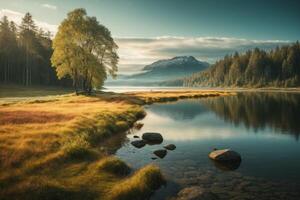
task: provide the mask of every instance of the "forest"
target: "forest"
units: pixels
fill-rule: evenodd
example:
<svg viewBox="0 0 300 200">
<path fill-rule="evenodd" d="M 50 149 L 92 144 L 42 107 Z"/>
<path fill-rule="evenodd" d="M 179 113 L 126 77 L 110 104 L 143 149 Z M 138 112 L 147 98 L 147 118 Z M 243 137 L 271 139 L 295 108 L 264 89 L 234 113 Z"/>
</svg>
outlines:
<svg viewBox="0 0 300 200">
<path fill-rule="evenodd" d="M 50 31 L 46 32 L 42 29 L 36 26 L 30 13 L 26 13 L 19 26 L 5 16 L 1 19 L 0 26 L 0 83 L 8 83 L 21 84 L 26 86 L 35 85 L 45 85 L 74 86 L 75 90 L 80 86 L 85 91 L 90 91 L 92 87 L 102 86 L 107 72 L 114 77 L 117 70 L 118 56 L 116 53 L 117 46 L 112 39 L 108 30 L 92 18 L 80 23 L 86 23 L 88 27 L 99 27 L 96 29 L 83 30 L 76 29 L 76 24 L 80 21 L 72 21 L 72 13 L 69 14 L 69 20 L 62 23 L 56 36 L 52 42 Z M 222 59 L 218 61 L 206 70 L 194 74 L 186 78 L 160 83 L 162 85 L 173 85 L 191 87 L 203 86 L 214 87 L 296 87 L 300 85 L 300 45 L 298 41 L 294 44 L 278 47 L 270 51 L 255 48 L 244 53 L 237 52 L 232 55 L 227 55 Z M 84 10 L 73 11 L 73 15 L 80 15 L 83 20 L 86 14 Z M 68 23 L 74 24 L 73 30 L 68 30 L 63 26 Z M 88 38 L 81 45 L 69 48 L 68 45 L 81 43 L 83 38 Z M 78 32 L 79 38 L 71 37 L 67 37 L 70 33 Z M 78 51 L 84 58 L 79 57 Z"/>
<path fill-rule="evenodd" d="M 168 84 L 189 86 L 187 87 L 196 86 L 221 87 L 231 86 L 229 87 L 296 87 L 300 85 L 300 45 L 298 41 L 295 43 L 290 45 L 282 46 L 270 51 L 267 51 L 256 48 L 241 54 L 237 52 L 232 55 L 228 55 L 218 61 L 207 70 L 194 74 L 182 80 L 176 80 Z"/>
<path fill-rule="evenodd" d="M 69 78 L 65 78 L 58 80 L 55 70 L 51 65 L 50 58 L 53 52 L 52 45 L 51 34 L 36 26 L 30 13 L 26 13 L 22 20 L 21 24 L 19 26 L 12 21 L 9 21 L 5 15 L 1 20 L 0 25 L 0 83 L 9 84 L 7 83 L 21 84 L 26 86 L 35 85 L 49 85 L 70 86 L 72 82 Z"/>
</svg>

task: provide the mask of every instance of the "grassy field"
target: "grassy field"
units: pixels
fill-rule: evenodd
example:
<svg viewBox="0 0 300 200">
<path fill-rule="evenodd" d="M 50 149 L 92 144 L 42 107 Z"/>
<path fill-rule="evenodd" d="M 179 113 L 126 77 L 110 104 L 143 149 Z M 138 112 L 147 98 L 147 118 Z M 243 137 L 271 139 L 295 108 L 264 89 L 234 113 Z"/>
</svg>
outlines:
<svg viewBox="0 0 300 200">
<path fill-rule="evenodd" d="M 127 200 L 139 197 L 146 198 L 165 181 L 158 167 L 151 165 L 145 167 L 135 172 L 131 172 L 130 166 L 117 158 L 112 157 L 104 144 L 110 137 L 117 134 L 122 134 L 134 125 L 137 120 L 143 118 L 145 114 L 142 105 L 149 103 L 160 102 L 185 98 L 194 98 L 211 96 L 228 95 L 233 93 L 208 91 L 152 92 L 141 92 L 120 94 L 110 93 L 98 93 L 92 96 L 75 95 L 67 90 L 59 89 L 58 92 L 62 95 L 55 95 L 55 88 L 52 88 L 50 93 L 48 88 L 41 92 L 42 88 L 37 88 L 13 90 L 8 87 L 1 87 L 0 110 L 0 199 L 117 199 Z"/>
</svg>

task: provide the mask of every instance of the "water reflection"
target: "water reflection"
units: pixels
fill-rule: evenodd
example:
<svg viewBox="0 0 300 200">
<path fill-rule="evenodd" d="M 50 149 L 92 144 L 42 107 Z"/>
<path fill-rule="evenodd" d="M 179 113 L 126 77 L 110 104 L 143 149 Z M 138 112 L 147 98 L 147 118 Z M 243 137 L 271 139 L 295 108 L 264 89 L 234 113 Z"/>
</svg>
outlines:
<svg viewBox="0 0 300 200">
<path fill-rule="evenodd" d="M 274 129 L 283 134 L 290 134 L 298 141 L 300 132 L 299 118 L 300 108 L 300 95 L 291 93 L 259 93 L 249 92 L 247 93 L 240 93 L 236 96 L 232 96 L 215 98 L 206 98 L 198 100 L 183 101 L 166 104 L 154 104 L 149 110 L 149 115 L 154 116 L 152 120 L 154 119 L 153 123 L 163 124 L 167 124 L 171 121 L 175 120 L 179 120 L 184 123 L 183 127 L 178 124 L 169 128 L 174 130 L 168 139 L 180 139 L 180 135 L 176 135 L 177 131 L 175 130 L 184 130 L 185 134 L 185 139 L 193 139 L 200 137 L 197 124 L 201 124 L 201 138 L 209 138 L 212 136 L 225 137 L 229 137 L 235 134 L 232 130 L 228 132 L 225 130 L 217 130 L 225 125 L 223 124 L 229 122 L 237 126 L 242 125 L 248 129 L 253 129 L 254 132 L 268 130 L 265 132 L 269 132 L 269 129 Z M 209 112 L 212 111 L 223 121 L 217 123 L 213 121 L 215 117 Z M 216 129 L 219 133 L 212 133 L 212 127 Z"/>
<path fill-rule="evenodd" d="M 155 104 L 151 106 L 151 111 L 155 113 L 159 113 L 160 116 L 164 117 L 168 117 L 174 120 L 182 120 L 184 121 L 191 120 L 200 115 L 209 112 L 209 109 L 205 107 L 200 107 L 199 104 L 199 100 L 192 100 L 190 101 L 183 101 L 173 102 L 167 103 Z"/>
<path fill-rule="evenodd" d="M 165 104 L 153 104 L 146 108 L 147 115 L 141 122 L 145 125 L 128 136 L 129 141 L 124 143 L 122 147 L 115 154 L 136 169 L 151 163 L 159 165 L 169 182 L 175 182 L 184 187 L 194 185 L 198 185 L 217 194 L 223 199 L 244 199 L 248 197 L 255 199 L 299 199 L 300 195 L 300 160 L 296 159 L 300 152 L 300 144 L 298 140 L 300 131 L 299 114 L 300 94 L 273 93 L 241 93 L 236 96 L 196 99 L 198 100 L 186 100 Z M 214 148 L 221 149 L 230 148 L 235 150 L 243 156 L 243 162 L 226 164 L 213 162 L 207 156 Z M 144 132 L 156 132 L 161 133 L 164 139 L 163 144 L 153 145 L 146 145 L 139 150 L 129 143 L 138 139 L 133 136 L 141 137 Z M 173 196 L 179 189 L 173 185 L 169 185 L 155 194 L 152 199 L 156 200 L 167 199 L 167 196 Z M 177 147 L 175 151 L 171 151 L 162 159 L 155 159 L 153 152 L 162 148 L 168 144 L 175 144 Z"/>
<path fill-rule="evenodd" d="M 211 161 L 215 166 L 217 168 L 223 171 L 233 171 L 239 168 L 240 164 L 241 164 L 241 160 L 233 162 L 220 162 L 212 160 Z"/>
<path fill-rule="evenodd" d="M 286 133 L 295 136 L 295 139 L 299 140 L 300 128 L 299 122 L 300 102 L 300 95 L 291 93 L 259 93 L 249 92 L 247 93 L 239 93 L 238 95 L 229 97 L 223 97 L 215 99 L 202 99 L 201 103 L 216 113 L 220 117 L 225 120 L 237 125 L 242 123 L 248 128 L 252 128 L 256 132 L 259 130 L 263 130 L 268 127 L 278 130 L 282 133 Z"/>
</svg>

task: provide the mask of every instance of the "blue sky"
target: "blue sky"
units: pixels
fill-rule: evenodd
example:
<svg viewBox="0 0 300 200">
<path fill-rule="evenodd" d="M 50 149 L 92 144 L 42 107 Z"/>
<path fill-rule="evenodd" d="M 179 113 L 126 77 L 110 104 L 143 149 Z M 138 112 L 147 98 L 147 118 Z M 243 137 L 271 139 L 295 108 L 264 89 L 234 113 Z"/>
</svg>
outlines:
<svg viewBox="0 0 300 200">
<path fill-rule="evenodd" d="M 198 58 L 212 63 L 226 54 L 236 50 L 243 51 L 256 46 L 267 49 L 300 39 L 300 11 L 300 1 L 292 0 L 253 0 L 249 1 L 237 0 L 134 0 L 92 0 L 86 1 L 68 0 L 0 0 L 0 16 L 7 15 L 13 20 L 19 21 L 25 12 L 31 12 L 37 24 L 55 33 L 57 26 L 65 17 L 68 12 L 75 8 L 81 7 L 86 8 L 89 15 L 96 16 L 99 21 L 110 29 L 120 47 L 120 57 L 121 71 L 136 71 L 142 66 L 157 60 L 182 55 L 192 55 Z"/>
</svg>

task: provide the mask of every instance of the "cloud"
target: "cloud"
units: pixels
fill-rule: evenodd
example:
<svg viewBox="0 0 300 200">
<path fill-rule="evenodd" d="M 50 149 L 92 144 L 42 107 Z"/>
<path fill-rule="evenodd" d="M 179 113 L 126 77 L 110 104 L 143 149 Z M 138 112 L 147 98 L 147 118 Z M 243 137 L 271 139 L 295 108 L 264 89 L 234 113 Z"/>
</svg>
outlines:
<svg viewBox="0 0 300 200">
<path fill-rule="evenodd" d="M 276 40 L 253 40 L 236 38 L 220 37 L 179 37 L 161 36 L 163 37 L 149 38 L 116 38 L 116 42 L 119 46 L 120 66 L 120 72 L 128 70 L 131 66 L 137 70 L 141 69 L 136 67 L 137 65 L 141 66 L 149 64 L 160 59 L 168 59 L 177 56 L 190 55 L 195 57 L 200 60 L 210 62 L 208 63 L 213 63 L 217 60 L 222 58 L 227 54 L 232 54 L 236 51 L 243 52 L 257 47 L 262 49 L 269 50 L 276 47 L 290 43 L 290 41 Z"/>
<path fill-rule="evenodd" d="M 57 6 L 49 4 L 42 4 L 41 6 L 45 8 L 52 9 L 53 10 L 57 10 Z"/>
<path fill-rule="evenodd" d="M 0 12 L 0 18 L 4 17 L 2 16 L 7 16 L 9 20 L 13 21 L 17 24 L 20 25 L 23 17 L 24 17 L 25 13 L 23 13 L 7 9 L 1 9 Z M 44 30 L 49 31 L 53 34 L 54 36 L 57 31 L 58 26 L 56 25 L 50 24 L 46 22 L 41 21 L 34 19 L 36 25 Z"/>
<path fill-rule="evenodd" d="M 117 45 L 118 43 L 119 48 L 118 52 L 120 57 L 120 62 L 119 69 L 120 73 L 134 73 L 138 72 L 146 65 L 161 59 L 168 59 L 176 56 L 191 55 L 202 61 L 213 63 L 217 60 L 222 58 L 227 54 L 231 54 L 236 51 L 243 52 L 256 47 L 267 50 L 290 43 L 290 41 L 276 40 L 253 40 L 237 38 L 219 37 L 182 37 L 160 36 L 162 37 L 148 38 L 115 38 Z M 0 17 L 7 16 L 10 20 L 14 21 L 18 24 L 20 24 L 24 14 L 19 12 L 7 9 L 0 9 Z M 37 26 L 49 31 L 54 35 L 57 31 L 58 26 L 34 19 Z M 57 7 L 47 4 L 43 4 L 44 7 L 50 7 L 55 8 Z"/>
</svg>

